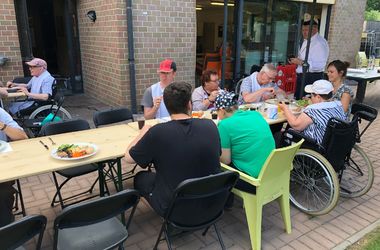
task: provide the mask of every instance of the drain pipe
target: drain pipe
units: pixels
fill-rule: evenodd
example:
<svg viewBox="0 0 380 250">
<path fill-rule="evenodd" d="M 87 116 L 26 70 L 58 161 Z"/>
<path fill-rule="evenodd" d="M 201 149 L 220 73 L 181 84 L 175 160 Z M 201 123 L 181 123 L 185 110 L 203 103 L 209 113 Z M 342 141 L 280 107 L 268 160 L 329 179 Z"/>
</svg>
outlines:
<svg viewBox="0 0 380 250">
<path fill-rule="evenodd" d="M 136 89 L 136 83 L 135 68 L 134 47 L 133 30 L 132 9 L 132 0 L 127 0 L 127 22 L 128 44 L 128 58 L 129 68 L 130 88 L 131 108 L 133 113 L 137 114 L 137 110 Z"/>
</svg>

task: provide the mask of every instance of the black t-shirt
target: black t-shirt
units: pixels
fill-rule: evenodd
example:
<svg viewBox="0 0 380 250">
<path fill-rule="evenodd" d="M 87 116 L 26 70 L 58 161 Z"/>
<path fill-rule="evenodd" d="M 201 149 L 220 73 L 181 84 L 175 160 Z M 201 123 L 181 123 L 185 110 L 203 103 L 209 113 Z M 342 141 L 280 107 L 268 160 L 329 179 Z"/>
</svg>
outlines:
<svg viewBox="0 0 380 250">
<path fill-rule="evenodd" d="M 172 197 L 173 192 L 179 183 L 186 179 L 200 177 L 220 172 L 220 157 L 221 151 L 220 140 L 217 128 L 213 121 L 204 119 L 187 119 L 183 120 L 175 120 L 164 123 L 158 124 L 150 129 L 135 146 L 131 148 L 129 153 L 136 163 L 142 166 L 146 166 L 150 163 L 154 164 L 156 171 L 156 175 L 155 186 L 152 193 L 152 197 L 153 205 L 156 211 L 162 214 L 167 208 Z"/>
</svg>

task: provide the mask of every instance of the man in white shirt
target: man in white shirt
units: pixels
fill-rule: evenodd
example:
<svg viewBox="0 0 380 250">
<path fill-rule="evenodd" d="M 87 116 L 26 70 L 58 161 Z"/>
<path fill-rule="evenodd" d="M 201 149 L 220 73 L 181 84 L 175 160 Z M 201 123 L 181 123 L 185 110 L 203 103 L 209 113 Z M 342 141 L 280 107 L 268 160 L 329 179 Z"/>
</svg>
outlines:
<svg viewBox="0 0 380 250">
<path fill-rule="evenodd" d="M 252 103 L 261 102 L 271 98 L 274 98 L 276 94 L 280 91 L 284 95 L 286 94 L 279 89 L 277 85 L 274 83 L 277 73 L 277 71 L 273 64 L 267 63 L 261 68 L 260 72 L 255 72 L 250 75 L 244 79 L 242 83 L 240 88 L 239 99 L 239 104 L 248 103 Z"/>
<path fill-rule="evenodd" d="M 319 79 L 323 79 L 323 75 L 326 65 L 328 59 L 329 51 L 329 47 L 327 41 L 323 37 L 319 35 L 318 31 L 318 27 L 319 23 L 318 19 L 314 18 L 311 37 L 308 60 L 309 67 L 308 72 L 305 72 L 305 82 L 303 87 L 302 82 L 303 73 L 302 64 L 304 63 L 306 51 L 307 44 L 307 40 L 310 26 L 311 18 L 310 14 L 305 13 L 302 29 L 303 42 L 301 47 L 298 53 L 298 58 L 289 58 L 289 63 L 297 65 L 296 74 L 297 72 L 297 80 L 295 96 L 297 99 L 301 98 L 301 91 L 305 85 L 311 84 Z"/>
</svg>

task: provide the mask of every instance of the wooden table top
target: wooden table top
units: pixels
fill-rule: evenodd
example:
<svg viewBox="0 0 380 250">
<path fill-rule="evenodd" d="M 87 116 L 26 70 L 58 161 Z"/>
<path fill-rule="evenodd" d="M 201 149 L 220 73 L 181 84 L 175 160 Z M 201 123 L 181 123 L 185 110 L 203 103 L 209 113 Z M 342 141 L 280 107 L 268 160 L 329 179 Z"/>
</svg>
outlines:
<svg viewBox="0 0 380 250">
<path fill-rule="evenodd" d="M 50 136 L 56 144 L 53 146 L 48 137 L 41 137 L 13 142 L 9 143 L 14 151 L 4 153 L 0 153 L 0 182 L 3 182 L 29 176 L 65 169 L 90 163 L 94 163 L 124 156 L 127 147 L 132 140 L 138 135 L 138 131 L 125 124 L 111 126 L 69 133 L 54 135 Z M 98 146 L 98 152 L 94 155 L 87 158 L 67 161 L 54 159 L 50 154 L 52 149 L 57 147 L 62 144 L 76 143 L 81 142 L 92 143 Z M 42 140 L 49 148 L 49 150 L 45 149 L 39 141 Z"/>
</svg>

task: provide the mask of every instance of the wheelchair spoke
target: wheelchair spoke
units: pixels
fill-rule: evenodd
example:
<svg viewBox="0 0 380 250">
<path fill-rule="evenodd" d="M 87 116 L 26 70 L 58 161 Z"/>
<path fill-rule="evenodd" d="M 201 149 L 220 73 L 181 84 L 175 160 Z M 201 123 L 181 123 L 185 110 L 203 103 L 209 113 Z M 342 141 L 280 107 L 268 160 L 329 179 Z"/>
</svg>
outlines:
<svg viewBox="0 0 380 250">
<path fill-rule="evenodd" d="M 347 197 L 356 197 L 360 196 L 364 194 L 371 188 L 373 181 L 374 176 L 372 164 L 368 157 L 365 153 L 359 146 L 355 145 L 352 150 L 350 155 L 346 161 L 345 165 L 340 182 L 341 189 L 340 191 L 342 196 Z"/>
</svg>

